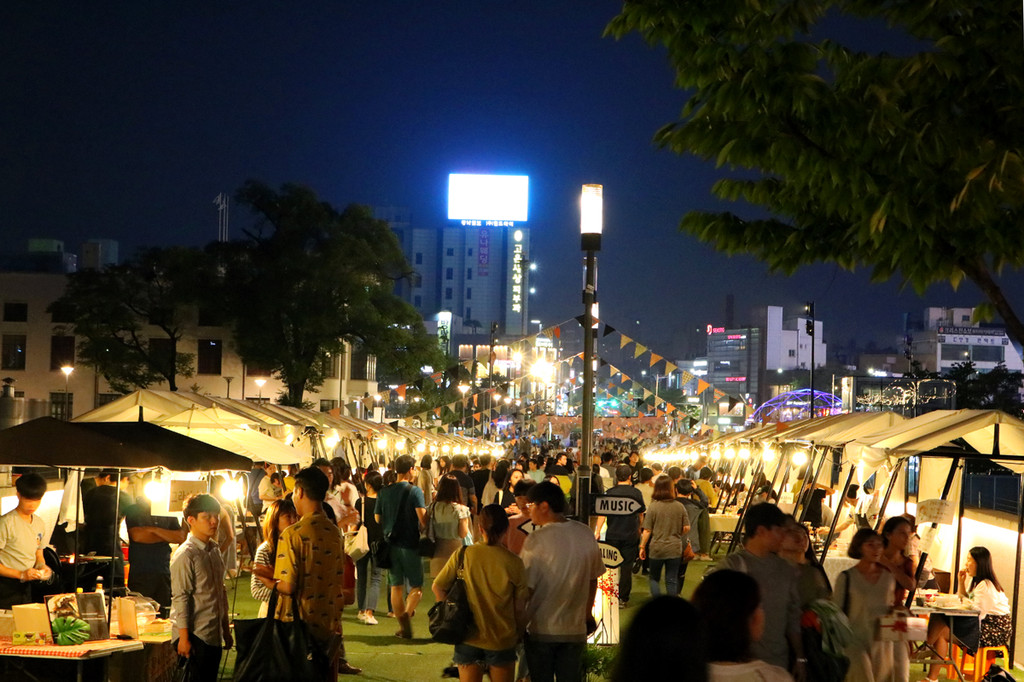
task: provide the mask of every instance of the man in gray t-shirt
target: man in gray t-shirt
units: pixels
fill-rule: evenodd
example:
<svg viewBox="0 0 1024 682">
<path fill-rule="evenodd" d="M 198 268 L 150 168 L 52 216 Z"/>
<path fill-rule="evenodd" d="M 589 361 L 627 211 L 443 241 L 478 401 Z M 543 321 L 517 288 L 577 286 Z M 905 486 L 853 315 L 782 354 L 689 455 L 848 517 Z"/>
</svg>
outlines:
<svg viewBox="0 0 1024 682">
<path fill-rule="evenodd" d="M 764 503 L 749 508 L 744 519 L 745 547 L 726 557 L 716 566 L 716 570 L 727 569 L 746 573 L 755 579 L 760 587 L 761 601 L 765 616 L 764 633 L 760 641 L 753 643 L 753 653 L 756 658 L 791 671 L 797 680 L 806 679 L 806 664 L 800 638 L 800 603 L 797 587 L 797 575 L 792 565 L 777 555 L 781 541 L 786 515 L 773 504 Z"/>
</svg>

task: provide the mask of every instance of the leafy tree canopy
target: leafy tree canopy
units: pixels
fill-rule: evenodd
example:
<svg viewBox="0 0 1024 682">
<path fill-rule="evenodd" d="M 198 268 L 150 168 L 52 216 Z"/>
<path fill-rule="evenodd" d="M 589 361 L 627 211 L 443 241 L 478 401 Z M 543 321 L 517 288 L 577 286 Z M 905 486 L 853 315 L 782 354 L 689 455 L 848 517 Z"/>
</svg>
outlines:
<svg viewBox="0 0 1024 682">
<path fill-rule="evenodd" d="M 393 294 L 394 281 L 411 273 L 397 240 L 385 222 L 374 219 L 366 207 L 352 205 L 339 212 L 306 187 L 287 183 L 277 190 L 251 179 L 237 193 L 238 201 L 250 207 L 259 220 L 246 234 L 247 239 L 213 247 L 223 262 L 222 294 L 223 312 L 232 325 L 240 354 L 247 362 L 278 372 L 287 387 L 286 404 L 300 405 L 304 390 L 315 390 L 325 378 L 326 354 L 341 352 L 345 340 L 356 344 L 377 355 L 382 375 L 415 376 L 422 365 L 441 361 L 434 355 L 438 345 L 427 336 L 418 313 Z"/>
<path fill-rule="evenodd" d="M 1024 327 L 999 284 L 999 272 L 1024 265 L 1024 231 L 1021 226 L 1024 180 L 1020 131 L 1024 129 L 1024 52 L 1021 48 L 1022 16 L 1018 0 L 932 0 L 928 2 L 893 2 L 883 0 L 631 0 L 606 30 L 617 38 L 636 31 L 650 44 L 664 46 L 676 75 L 676 85 L 690 94 L 679 121 L 666 125 L 655 135 L 657 143 L 678 153 L 689 153 L 734 170 L 720 179 L 712 189 L 719 198 L 760 206 L 770 217 L 752 220 L 733 213 L 691 212 L 681 220 L 681 229 L 729 253 L 752 253 L 776 270 L 788 273 L 813 262 L 834 262 L 845 268 L 870 267 L 875 281 L 896 277 L 920 291 L 941 280 L 957 286 L 965 277 L 977 284 L 988 300 L 981 315 L 1000 314 L 1012 338 L 1024 343 Z M 822 19 L 838 16 L 888 23 L 902 55 L 859 51 L 823 34 Z"/>
<path fill-rule="evenodd" d="M 110 266 L 102 270 L 85 270 L 71 274 L 64 295 L 49 307 L 48 311 L 72 320 L 63 331 L 80 337 L 76 352 L 80 361 L 97 369 L 114 390 L 125 393 L 163 381 L 168 382 L 171 391 L 177 390 L 177 377 L 191 377 L 193 373 L 193 354 L 177 352 L 177 345 L 187 329 L 195 324 L 196 308 L 203 294 L 203 278 L 195 273 L 203 271 L 204 254 L 193 248 L 148 249 L 127 264 Z M 150 325 L 160 331 L 152 335 Z"/>
</svg>

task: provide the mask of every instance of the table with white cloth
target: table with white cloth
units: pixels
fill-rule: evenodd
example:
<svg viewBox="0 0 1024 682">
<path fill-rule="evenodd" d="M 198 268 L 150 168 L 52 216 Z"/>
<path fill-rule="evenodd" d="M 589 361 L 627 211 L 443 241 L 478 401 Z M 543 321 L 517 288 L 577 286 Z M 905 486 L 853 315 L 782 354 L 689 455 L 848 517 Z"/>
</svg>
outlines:
<svg viewBox="0 0 1024 682">
<path fill-rule="evenodd" d="M 739 514 L 719 513 L 721 514 L 713 514 L 709 515 L 709 525 L 711 533 L 731 533 L 736 530 L 736 526 L 739 520 Z"/>
<path fill-rule="evenodd" d="M 856 565 L 860 560 L 844 556 L 837 556 L 827 555 L 822 566 L 829 580 L 829 583 L 834 591 L 840 573 Z"/>
</svg>

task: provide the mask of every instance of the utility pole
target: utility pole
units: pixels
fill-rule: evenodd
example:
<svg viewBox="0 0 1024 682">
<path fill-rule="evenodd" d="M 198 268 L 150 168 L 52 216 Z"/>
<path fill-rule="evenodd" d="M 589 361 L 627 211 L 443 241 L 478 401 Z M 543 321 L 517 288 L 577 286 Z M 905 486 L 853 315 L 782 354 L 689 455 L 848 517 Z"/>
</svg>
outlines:
<svg viewBox="0 0 1024 682">
<path fill-rule="evenodd" d="M 814 383 L 815 365 L 815 322 L 814 301 L 809 301 L 805 303 L 804 311 L 808 318 L 806 321 L 806 331 L 811 339 L 810 343 L 811 347 L 810 368 L 810 418 L 815 418 L 815 387 Z"/>
</svg>

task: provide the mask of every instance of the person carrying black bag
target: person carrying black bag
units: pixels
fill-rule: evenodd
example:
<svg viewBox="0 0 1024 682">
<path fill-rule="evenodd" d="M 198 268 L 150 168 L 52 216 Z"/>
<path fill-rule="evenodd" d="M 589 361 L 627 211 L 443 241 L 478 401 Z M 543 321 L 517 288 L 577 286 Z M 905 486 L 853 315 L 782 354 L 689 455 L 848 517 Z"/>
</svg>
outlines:
<svg viewBox="0 0 1024 682">
<path fill-rule="evenodd" d="M 406 639 L 412 638 L 411 617 L 422 596 L 423 566 L 418 550 L 420 530 L 425 524 L 425 506 L 422 491 L 411 483 L 415 478 L 414 459 L 406 454 L 395 459 L 394 469 L 399 481 L 380 490 L 375 508 L 375 517 L 380 524 L 387 539 L 390 560 L 388 582 L 390 587 L 392 608 L 400 628 L 395 637 Z M 406 600 L 403 587 L 406 581 L 411 590 Z"/>
<path fill-rule="evenodd" d="M 299 618 L 308 628 L 310 635 L 325 657 L 326 664 L 321 667 L 324 680 L 335 681 L 337 674 L 357 674 L 363 671 L 345 662 L 342 638 L 342 614 L 344 599 L 342 582 L 339 578 L 343 571 L 345 554 L 342 536 L 337 527 L 323 513 L 323 504 L 329 484 L 326 475 L 316 467 L 302 469 L 295 477 L 295 486 L 292 499 L 300 520 L 282 532 L 279 540 L 274 575 L 277 591 L 280 595 L 275 612 L 275 619 L 286 623 L 294 621 L 293 600 L 297 601 Z"/>
</svg>

